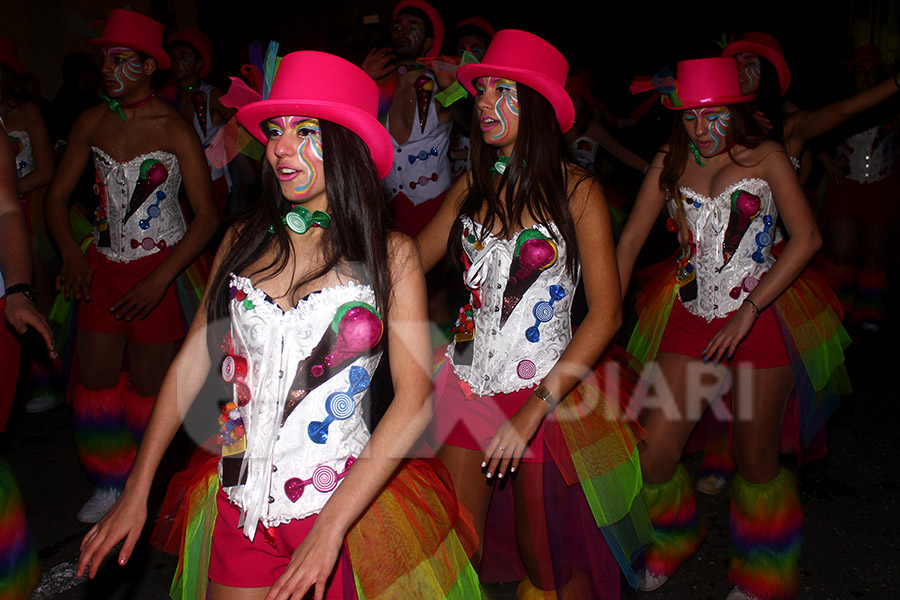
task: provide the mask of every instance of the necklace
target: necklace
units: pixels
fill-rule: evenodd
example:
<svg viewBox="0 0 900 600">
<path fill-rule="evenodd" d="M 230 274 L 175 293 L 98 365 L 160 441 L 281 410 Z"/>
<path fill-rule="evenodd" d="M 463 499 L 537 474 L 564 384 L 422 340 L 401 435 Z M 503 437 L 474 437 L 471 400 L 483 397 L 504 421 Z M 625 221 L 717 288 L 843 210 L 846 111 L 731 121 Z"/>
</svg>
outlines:
<svg viewBox="0 0 900 600">
<path fill-rule="evenodd" d="M 150 95 L 143 99 L 135 102 L 127 103 L 123 103 L 116 99 L 105 96 L 101 96 L 102 100 L 107 103 L 111 111 L 118 113 L 122 121 L 126 121 L 126 116 L 123 109 L 129 109 L 138 108 L 147 104 L 155 97 L 155 92 L 151 92 Z"/>
<path fill-rule="evenodd" d="M 693 141 L 689 141 L 689 146 L 694 156 L 694 160 L 699 166 L 704 167 L 705 163 L 701 160 L 701 156 L 698 149 Z"/>
<path fill-rule="evenodd" d="M 332 224 L 332 218 L 327 212 L 320 210 L 311 211 L 302 205 L 292 208 L 282 219 L 283 223 L 292 231 L 298 234 L 303 234 L 315 227 L 319 227 L 326 230 Z M 274 227 L 270 226 L 269 231 L 270 233 L 274 232 Z"/>
<path fill-rule="evenodd" d="M 404 75 L 413 70 L 423 69 L 425 67 L 415 62 L 412 66 L 402 64 L 397 67 L 397 71 L 399 75 Z"/>
</svg>

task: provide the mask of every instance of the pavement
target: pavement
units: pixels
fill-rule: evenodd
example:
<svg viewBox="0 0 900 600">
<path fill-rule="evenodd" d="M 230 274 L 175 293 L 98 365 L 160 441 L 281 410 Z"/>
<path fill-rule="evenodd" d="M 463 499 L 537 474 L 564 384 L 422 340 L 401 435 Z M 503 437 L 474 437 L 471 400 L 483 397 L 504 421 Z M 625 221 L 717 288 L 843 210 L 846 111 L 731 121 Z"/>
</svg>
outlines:
<svg viewBox="0 0 900 600">
<path fill-rule="evenodd" d="M 845 399 L 828 426 L 828 457 L 797 470 L 791 457 L 784 457 L 784 464 L 797 472 L 805 518 L 805 544 L 801 560 L 802 578 L 800 600 L 895 599 L 900 585 L 900 534 L 898 426 L 900 422 L 900 404 L 892 373 L 900 364 L 900 352 L 897 345 L 898 327 L 896 323 L 875 334 L 850 329 L 854 340 L 847 353 L 847 364 L 855 394 Z M 71 413 L 65 404 L 41 414 L 24 414 L 21 401 L 17 402 L 9 432 L 0 443 L 0 454 L 16 474 L 27 506 L 28 518 L 45 576 L 32 598 L 36 600 L 166 599 L 177 559 L 154 549 L 142 540 L 127 567 L 122 568 L 108 561 L 93 582 L 73 577 L 80 541 L 90 526 L 76 522 L 75 515 L 92 491 L 77 462 L 74 449 Z M 728 558 L 728 494 L 713 496 L 698 495 L 698 510 L 707 523 L 707 538 L 699 551 L 660 590 L 645 595 L 626 589 L 622 599 L 722 600 L 727 592 L 725 574 Z M 150 514 L 157 510 L 168 479 L 189 457 L 193 447 L 187 435 L 178 435 L 162 466 L 150 501 Z M 492 600 L 514 599 L 515 583 L 489 586 Z M 689 472 L 695 473 L 700 458 L 692 454 L 685 459 Z M 896 301 L 891 303 L 893 315 L 900 315 Z"/>
</svg>

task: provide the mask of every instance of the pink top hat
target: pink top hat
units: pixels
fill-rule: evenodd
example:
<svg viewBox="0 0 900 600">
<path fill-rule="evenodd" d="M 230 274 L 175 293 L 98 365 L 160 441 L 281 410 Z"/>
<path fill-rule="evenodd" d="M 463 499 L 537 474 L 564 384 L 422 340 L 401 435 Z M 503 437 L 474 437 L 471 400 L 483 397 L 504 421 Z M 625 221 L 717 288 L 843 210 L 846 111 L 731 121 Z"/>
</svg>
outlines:
<svg viewBox="0 0 900 600">
<path fill-rule="evenodd" d="M 854 51 L 852 55 L 848 60 L 846 67 L 847 73 L 851 73 L 858 63 L 863 62 L 869 62 L 876 65 L 884 72 L 888 72 L 888 64 L 883 60 L 881 51 L 878 47 L 870 45 L 857 47 Z"/>
<path fill-rule="evenodd" d="M 430 58 L 438 56 L 441 50 L 445 34 L 443 22 L 438 12 L 429 4 L 421 0 L 400 0 L 395 6 L 393 12 L 393 19 L 395 19 L 400 11 L 405 8 L 413 8 L 424 12 L 431 22 L 433 33 L 433 45 L 426 54 L 426 57 Z"/>
<path fill-rule="evenodd" d="M 754 53 L 767 59 L 775 68 L 778 74 L 780 91 L 780 95 L 784 96 L 790 85 L 790 72 L 783 55 L 783 51 L 776 39 L 767 34 L 759 32 L 747 32 L 742 35 L 740 39 L 729 44 L 722 52 L 722 57 L 734 57 L 739 54 L 747 52 Z"/>
<path fill-rule="evenodd" d="M 164 28 L 162 24 L 155 20 L 142 14 L 129 10 L 116 8 L 111 10 L 101 37 L 89 40 L 93 44 L 99 46 L 121 46 L 144 53 L 156 59 L 158 66 L 161 70 L 168 70 L 171 65 L 170 58 L 162 46 L 164 35 Z"/>
<path fill-rule="evenodd" d="M 501 77 L 522 83 L 534 89 L 548 100 L 554 108 L 561 130 L 566 133 L 574 124 L 574 107 L 572 101 L 565 88 L 569 67 L 565 57 L 553 46 L 538 36 L 521 30 L 505 29 L 496 33 L 486 51 L 482 62 L 460 66 L 457 72 L 457 79 L 471 94 L 475 95 L 474 81 L 483 76 Z"/>
<path fill-rule="evenodd" d="M 14 41 L 6 37 L 0 36 L 0 62 L 9 65 L 17 74 L 22 75 L 25 71 L 23 63 L 18 59 L 17 46 Z"/>
<path fill-rule="evenodd" d="M 485 33 L 489 39 L 495 35 L 495 29 L 486 18 L 479 16 L 474 16 L 463 20 L 456 24 L 454 31 L 466 26 L 471 26 Z"/>
<path fill-rule="evenodd" d="M 212 46 L 211 42 L 204 32 L 196 28 L 188 28 L 181 32 L 171 34 L 167 39 L 167 44 L 170 46 L 177 43 L 184 43 L 189 45 L 195 49 L 200 55 L 203 61 L 203 67 L 200 73 L 200 78 L 204 78 L 210 73 L 212 62 Z"/>
<path fill-rule="evenodd" d="M 357 134 L 368 147 L 380 178 L 385 178 L 393 165 L 393 146 L 388 132 L 376 118 L 379 98 L 378 87 L 372 79 L 357 66 L 335 55 L 314 51 L 301 51 L 287 54 L 281 61 L 268 99 L 246 105 L 237 112 L 239 123 L 258 140 L 265 145 L 266 137 L 260 124 L 271 117 L 292 115 L 324 119 L 342 125 Z"/>
<path fill-rule="evenodd" d="M 683 110 L 709 106 L 721 106 L 748 102 L 754 99 L 757 95 L 742 95 L 737 62 L 734 58 L 717 57 L 680 61 L 677 66 L 676 83 L 676 93 L 663 98 L 663 105 L 670 109 Z"/>
</svg>

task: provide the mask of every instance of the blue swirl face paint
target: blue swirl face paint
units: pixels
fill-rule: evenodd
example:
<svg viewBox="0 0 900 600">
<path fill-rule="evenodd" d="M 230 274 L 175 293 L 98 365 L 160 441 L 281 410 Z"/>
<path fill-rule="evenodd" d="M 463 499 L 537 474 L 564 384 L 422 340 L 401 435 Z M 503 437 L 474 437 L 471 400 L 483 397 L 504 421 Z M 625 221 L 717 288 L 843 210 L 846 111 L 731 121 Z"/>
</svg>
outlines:
<svg viewBox="0 0 900 600">
<path fill-rule="evenodd" d="M 301 201 L 309 199 L 324 191 L 324 173 L 321 129 L 317 119 L 295 116 L 285 116 L 271 119 L 264 123 L 263 127 L 268 139 L 266 150 L 267 158 L 281 185 L 282 193 L 286 199 L 293 201 Z M 293 150 L 288 153 L 283 144 Z"/>
<path fill-rule="evenodd" d="M 730 127 L 732 112 L 725 106 L 684 110 L 682 117 L 683 122 L 689 136 L 698 149 L 701 155 L 705 157 L 711 157 L 727 150 L 727 133 Z"/>
</svg>

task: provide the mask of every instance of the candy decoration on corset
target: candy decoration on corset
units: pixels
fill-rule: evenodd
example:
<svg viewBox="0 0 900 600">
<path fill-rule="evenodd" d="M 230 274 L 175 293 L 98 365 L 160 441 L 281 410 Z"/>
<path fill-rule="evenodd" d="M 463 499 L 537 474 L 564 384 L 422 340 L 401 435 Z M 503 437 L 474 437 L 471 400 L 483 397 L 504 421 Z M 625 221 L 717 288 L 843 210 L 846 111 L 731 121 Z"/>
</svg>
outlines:
<svg viewBox="0 0 900 600">
<path fill-rule="evenodd" d="M 428 110 L 434 88 L 434 81 L 428 77 L 423 75 L 416 79 L 414 86 L 417 102 L 420 130 L 423 134 L 425 129 L 428 115 Z"/>
<path fill-rule="evenodd" d="M 517 240 L 516 247 L 510 267 L 510 274 L 508 283 L 504 292 L 500 324 L 501 329 L 515 308 L 527 291 L 539 277 L 541 271 L 546 269 L 555 264 L 558 257 L 558 250 L 555 243 L 537 230 L 529 229 L 520 233 Z"/>
<path fill-rule="evenodd" d="M 365 369 L 359 366 L 351 366 L 349 373 L 349 387 L 346 392 L 334 392 L 327 397 L 325 404 L 327 415 L 323 421 L 311 421 L 307 428 L 309 437 L 314 443 L 321 444 L 326 443 L 330 424 L 335 420 L 345 420 L 354 414 L 356 407 L 355 395 L 364 391 L 369 387 L 370 379 Z"/>
<path fill-rule="evenodd" d="M 759 197 L 744 190 L 735 190 L 731 195 L 731 209 L 728 223 L 723 241 L 723 253 L 724 257 L 723 266 L 728 264 L 738 247 L 752 220 L 759 214 L 761 205 Z"/>
<path fill-rule="evenodd" d="M 766 215 L 763 220 L 764 226 L 764 230 L 756 235 L 755 240 L 757 248 L 752 255 L 752 259 L 757 263 L 761 264 L 765 262 L 765 258 L 762 253 L 763 248 L 764 248 L 772 243 L 772 237 L 769 231 L 773 224 L 773 219 L 770 215 Z"/>
<path fill-rule="evenodd" d="M 383 323 L 379 314 L 373 307 L 363 302 L 348 302 L 339 307 L 331 324 L 309 356 L 298 364 L 295 376 L 285 405 L 282 421 L 282 425 L 294 409 L 306 396 L 353 360 L 374 350 L 381 340 L 383 333 Z"/>
<path fill-rule="evenodd" d="M 539 324 L 548 322 L 553 318 L 554 314 L 553 304 L 567 295 L 565 291 L 560 285 L 553 285 L 549 287 L 550 297 L 550 301 L 540 301 L 536 303 L 532 311 L 536 320 L 535 324 L 526 330 L 526 339 L 533 343 L 537 343 L 540 339 Z"/>
<path fill-rule="evenodd" d="M 318 491 L 324 493 L 330 492 L 336 488 L 339 480 L 343 478 L 349 471 L 357 458 L 351 456 L 346 460 L 343 472 L 337 473 L 333 468 L 323 465 L 318 466 L 313 472 L 309 480 L 303 480 L 299 478 L 292 478 L 286 481 L 284 487 L 286 495 L 291 502 L 295 503 L 302 497 L 305 487 L 310 484 Z"/>
<path fill-rule="evenodd" d="M 192 92 L 190 97 L 193 108 L 204 135 L 207 131 L 207 97 L 206 93 L 200 90 L 197 90 Z"/>
<path fill-rule="evenodd" d="M 168 169 L 165 164 L 158 160 L 154 159 L 146 159 L 141 164 L 139 172 L 139 176 L 130 200 L 128 210 L 123 219 L 123 225 L 134 214 L 147 199 L 154 190 L 165 182 L 168 178 Z"/>
<path fill-rule="evenodd" d="M 157 190 L 155 195 L 156 197 L 156 202 L 147 208 L 147 218 L 139 220 L 139 227 L 143 230 L 149 229 L 151 220 L 160 216 L 161 212 L 159 205 L 161 201 L 165 199 L 166 195 L 162 190 Z"/>
</svg>

